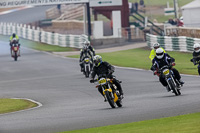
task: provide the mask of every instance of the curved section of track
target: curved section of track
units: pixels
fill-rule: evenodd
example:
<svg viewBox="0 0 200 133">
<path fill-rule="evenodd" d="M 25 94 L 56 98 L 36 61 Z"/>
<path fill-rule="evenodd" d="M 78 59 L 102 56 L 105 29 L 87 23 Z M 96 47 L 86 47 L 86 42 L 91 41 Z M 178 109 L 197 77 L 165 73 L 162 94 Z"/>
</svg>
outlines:
<svg viewBox="0 0 200 133">
<path fill-rule="evenodd" d="M 158 82 L 158 78 L 152 75 L 152 72 L 144 70 L 120 68 L 116 66 L 116 70 L 115 74 L 117 78 L 123 81 L 122 85 L 125 95 L 122 108 L 111 109 L 108 103 L 104 103 L 103 98 L 96 89 L 94 84 L 90 84 L 88 78 L 87 80 L 81 72 L 77 59 L 63 58 L 49 54 L 28 49 L 21 47 L 21 56 L 18 61 L 14 61 L 10 56 L 9 51 L 9 46 L 7 42 L 0 42 L 0 69 L 0 98 L 7 98 L 20 97 L 32 99 L 41 103 L 43 106 L 37 109 L 14 113 L 1 115 L 0 128 L 0 133 L 47 133 L 63 131 L 86 128 L 131 122 L 185 114 L 199 111 L 200 103 L 199 94 L 200 96 L 199 81 L 199 77 L 182 75 L 182 79 L 186 82 L 182 90 L 182 96 L 175 96 L 171 93 L 168 93 L 164 87 Z"/>
</svg>

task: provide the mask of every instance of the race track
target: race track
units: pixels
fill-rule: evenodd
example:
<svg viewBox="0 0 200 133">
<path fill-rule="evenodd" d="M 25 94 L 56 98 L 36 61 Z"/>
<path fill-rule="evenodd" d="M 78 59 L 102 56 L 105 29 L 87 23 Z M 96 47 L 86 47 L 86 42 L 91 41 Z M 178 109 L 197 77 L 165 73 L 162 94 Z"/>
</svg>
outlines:
<svg viewBox="0 0 200 133">
<path fill-rule="evenodd" d="M 16 11 L 6 14 L 0 15 L 0 22 L 16 23 L 25 24 L 35 22 L 37 21 L 46 19 L 46 16 L 45 11 L 50 8 L 54 7 L 56 5 L 51 5 L 49 6 L 38 6 L 31 8 L 24 9 L 22 10 Z"/>
<path fill-rule="evenodd" d="M 182 95 L 178 96 L 166 91 L 158 81 L 157 77 L 152 75 L 152 72 L 144 70 L 138 70 L 122 68 L 116 68 L 115 74 L 117 78 L 123 81 L 122 85 L 125 95 L 122 108 L 111 109 L 108 103 L 103 103 L 103 98 L 96 89 L 94 84 L 90 84 L 89 82 L 80 71 L 79 65 L 77 59 L 65 58 L 46 53 L 28 49 L 21 47 L 21 56 L 18 61 L 14 61 L 10 56 L 8 43 L 0 41 L 0 98 L 26 98 L 34 100 L 41 103 L 43 106 L 35 109 L 22 111 L 0 115 L 0 133 L 51 133 L 70 130 L 79 129 L 131 122 L 179 115 L 196 112 L 200 112 L 200 98 L 199 100 L 200 90 L 199 77 L 182 75 L 182 79 L 186 82 L 182 90 Z"/>
</svg>

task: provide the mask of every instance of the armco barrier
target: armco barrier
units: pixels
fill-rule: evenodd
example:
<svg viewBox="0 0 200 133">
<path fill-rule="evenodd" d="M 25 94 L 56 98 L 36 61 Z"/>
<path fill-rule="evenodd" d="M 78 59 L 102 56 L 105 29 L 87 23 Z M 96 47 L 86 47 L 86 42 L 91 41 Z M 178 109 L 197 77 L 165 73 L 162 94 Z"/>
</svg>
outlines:
<svg viewBox="0 0 200 133">
<path fill-rule="evenodd" d="M 189 52 L 193 51 L 193 47 L 194 43 L 200 43 L 200 38 L 194 38 L 183 36 L 176 37 L 164 36 L 159 36 L 148 34 L 146 34 L 147 41 L 147 45 L 152 48 L 154 43 L 158 42 L 165 50 L 170 51 L 180 51 Z"/>
<path fill-rule="evenodd" d="M 26 25 L 11 23 L 0 23 L 0 34 L 5 35 L 9 35 L 9 36 L 15 33 L 20 37 L 25 39 L 29 39 L 30 40 L 44 43 L 52 45 L 55 45 L 63 47 L 69 47 L 82 48 L 82 44 L 81 43 L 86 40 L 88 40 L 88 36 L 84 35 L 65 35 L 56 33 L 46 32 L 41 30 L 40 28 L 32 27 L 30 25 Z"/>
</svg>

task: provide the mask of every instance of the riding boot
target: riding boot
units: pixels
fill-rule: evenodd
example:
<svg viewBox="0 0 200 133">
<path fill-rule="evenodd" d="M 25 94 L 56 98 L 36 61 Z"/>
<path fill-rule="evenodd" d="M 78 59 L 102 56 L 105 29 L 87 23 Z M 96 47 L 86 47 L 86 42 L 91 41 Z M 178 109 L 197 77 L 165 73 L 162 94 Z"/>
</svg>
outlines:
<svg viewBox="0 0 200 133">
<path fill-rule="evenodd" d="M 98 90 L 104 98 L 104 102 L 108 101 L 107 100 L 106 97 L 103 93 L 103 91 L 101 87 L 99 85 Z"/>
<path fill-rule="evenodd" d="M 200 77 L 200 63 L 198 66 L 198 71 Z"/>
<path fill-rule="evenodd" d="M 114 79 L 113 82 L 117 87 L 117 88 L 119 91 L 121 96 L 123 96 L 123 91 L 121 86 L 119 82 L 119 81 L 114 78 L 112 79 Z"/>
</svg>

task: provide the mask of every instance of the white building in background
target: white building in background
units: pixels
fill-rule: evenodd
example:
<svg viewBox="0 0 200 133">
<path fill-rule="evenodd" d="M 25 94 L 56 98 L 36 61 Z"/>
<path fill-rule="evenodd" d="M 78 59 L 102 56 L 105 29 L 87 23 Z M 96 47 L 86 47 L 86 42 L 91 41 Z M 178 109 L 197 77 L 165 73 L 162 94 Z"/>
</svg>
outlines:
<svg viewBox="0 0 200 133">
<path fill-rule="evenodd" d="M 194 0 L 194 1 L 186 5 L 181 8 L 182 10 L 183 20 L 185 28 L 186 27 L 200 27 L 200 0 Z"/>
</svg>

